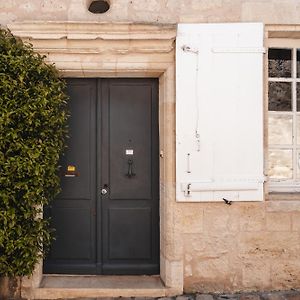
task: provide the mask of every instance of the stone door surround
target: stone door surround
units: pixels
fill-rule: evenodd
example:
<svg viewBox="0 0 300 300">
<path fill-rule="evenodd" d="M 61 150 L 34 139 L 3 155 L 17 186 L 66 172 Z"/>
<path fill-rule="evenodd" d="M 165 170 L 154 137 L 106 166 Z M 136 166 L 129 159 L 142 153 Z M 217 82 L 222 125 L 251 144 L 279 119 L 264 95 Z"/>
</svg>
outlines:
<svg viewBox="0 0 300 300">
<path fill-rule="evenodd" d="M 60 22 L 21 22 L 8 25 L 13 34 L 20 37 L 26 42 L 32 43 L 36 51 L 46 56 L 46 62 L 54 63 L 64 77 L 151 77 L 159 78 L 159 101 L 160 165 L 160 276 L 170 294 L 182 293 L 183 285 L 183 263 L 182 246 L 178 232 L 174 230 L 175 196 L 175 51 L 176 25 L 112 23 Z M 29 295 L 31 290 L 39 287 L 43 276 L 41 262 L 37 267 L 32 277 L 28 279 L 24 278 L 22 287 L 23 295 Z"/>
</svg>

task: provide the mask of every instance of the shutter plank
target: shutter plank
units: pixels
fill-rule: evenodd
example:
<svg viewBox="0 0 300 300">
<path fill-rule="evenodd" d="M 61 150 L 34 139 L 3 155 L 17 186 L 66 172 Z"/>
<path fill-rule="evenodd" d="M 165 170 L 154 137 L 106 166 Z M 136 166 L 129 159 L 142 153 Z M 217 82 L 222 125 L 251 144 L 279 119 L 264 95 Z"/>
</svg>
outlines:
<svg viewBox="0 0 300 300">
<path fill-rule="evenodd" d="M 176 183 L 176 201 L 222 201 L 226 197 L 233 201 L 259 201 L 263 200 L 263 69 L 263 25 L 256 23 L 237 23 L 233 24 L 179 24 L 176 51 Z"/>
</svg>

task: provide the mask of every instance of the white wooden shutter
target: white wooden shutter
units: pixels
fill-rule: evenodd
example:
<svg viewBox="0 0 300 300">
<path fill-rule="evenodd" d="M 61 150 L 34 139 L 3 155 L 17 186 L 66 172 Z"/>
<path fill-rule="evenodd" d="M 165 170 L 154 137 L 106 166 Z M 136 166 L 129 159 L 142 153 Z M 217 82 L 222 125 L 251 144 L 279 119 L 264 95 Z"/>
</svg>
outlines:
<svg viewBox="0 0 300 300">
<path fill-rule="evenodd" d="M 263 68 L 263 24 L 257 23 L 235 23 L 231 24 L 178 24 L 176 53 L 176 201 L 223 201 L 223 198 L 232 201 L 259 201 L 263 200 Z"/>
</svg>

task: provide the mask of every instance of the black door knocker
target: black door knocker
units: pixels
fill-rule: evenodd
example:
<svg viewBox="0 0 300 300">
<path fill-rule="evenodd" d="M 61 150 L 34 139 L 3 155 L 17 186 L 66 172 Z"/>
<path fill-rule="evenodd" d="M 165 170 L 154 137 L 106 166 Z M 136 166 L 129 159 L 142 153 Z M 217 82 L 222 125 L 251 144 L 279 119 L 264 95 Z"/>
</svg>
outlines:
<svg viewBox="0 0 300 300">
<path fill-rule="evenodd" d="M 136 175 L 137 174 L 133 173 L 133 161 L 132 159 L 128 159 L 127 164 L 128 162 L 128 171 L 126 175 L 129 179 L 130 178 Z"/>
</svg>

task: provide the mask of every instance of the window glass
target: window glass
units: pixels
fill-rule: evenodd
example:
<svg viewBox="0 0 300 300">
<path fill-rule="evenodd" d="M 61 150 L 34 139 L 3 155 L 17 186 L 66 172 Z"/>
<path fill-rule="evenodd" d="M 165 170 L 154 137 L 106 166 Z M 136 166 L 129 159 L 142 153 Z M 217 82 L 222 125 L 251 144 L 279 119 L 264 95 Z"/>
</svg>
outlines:
<svg viewBox="0 0 300 300">
<path fill-rule="evenodd" d="M 299 181 L 300 177 L 300 149 L 299 151 L 298 149 L 296 158 L 297 162 L 296 161 L 297 164 L 297 178 Z"/>
<path fill-rule="evenodd" d="M 292 109 L 292 83 L 290 82 L 269 82 L 269 111 L 291 111 Z"/>
<path fill-rule="evenodd" d="M 300 49 L 297 49 L 296 53 L 297 51 L 297 63 L 296 61 L 297 69 L 297 78 L 299 78 L 300 76 Z"/>
<path fill-rule="evenodd" d="M 269 177 L 272 179 L 291 179 L 293 178 L 292 157 L 292 150 L 278 150 L 277 149 L 269 151 Z"/>
<path fill-rule="evenodd" d="M 290 115 L 275 114 L 269 116 L 268 120 L 269 124 L 268 126 L 269 130 L 268 134 L 269 140 L 269 144 L 278 145 L 291 145 L 292 143 L 292 139 L 293 117 Z"/>
<path fill-rule="evenodd" d="M 292 51 L 293 50 L 289 49 L 270 48 L 268 51 L 268 60 L 269 64 L 268 69 L 269 73 L 269 77 L 274 77 L 281 78 L 279 77 L 287 78 L 291 77 L 292 71 Z"/>
<path fill-rule="evenodd" d="M 300 83 L 297 83 L 296 87 L 297 91 L 296 90 L 297 100 L 296 98 L 297 102 L 297 111 L 300 111 Z"/>
<path fill-rule="evenodd" d="M 296 120 L 296 134 L 297 144 L 300 145 L 300 115 L 297 115 Z"/>
</svg>

